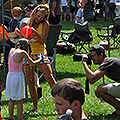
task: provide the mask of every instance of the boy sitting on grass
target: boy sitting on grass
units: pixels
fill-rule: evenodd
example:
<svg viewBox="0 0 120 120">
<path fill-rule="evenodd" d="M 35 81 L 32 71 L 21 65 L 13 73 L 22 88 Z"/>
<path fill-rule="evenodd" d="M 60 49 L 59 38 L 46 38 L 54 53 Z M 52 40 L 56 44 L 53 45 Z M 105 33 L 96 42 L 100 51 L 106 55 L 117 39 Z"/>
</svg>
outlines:
<svg viewBox="0 0 120 120">
<path fill-rule="evenodd" d="M 73 112 L 72 116 L 73 120 L 88 120 L 83 111 L 82 106 L 85 100 L 85 96 L 83 88 L 79 82 L 71 78 L 66 78 L 62 80 L 60 80 L 57 84 L 56 83 L 53 87 L 51 91 L 51 95 L 53 96 L 53 101 L 55 104 L 55 108 L 53 108 L 57 111 L 58 115 L 62 115 L 66 113 L 67 109 L 71 109 Z"/>
</svg>

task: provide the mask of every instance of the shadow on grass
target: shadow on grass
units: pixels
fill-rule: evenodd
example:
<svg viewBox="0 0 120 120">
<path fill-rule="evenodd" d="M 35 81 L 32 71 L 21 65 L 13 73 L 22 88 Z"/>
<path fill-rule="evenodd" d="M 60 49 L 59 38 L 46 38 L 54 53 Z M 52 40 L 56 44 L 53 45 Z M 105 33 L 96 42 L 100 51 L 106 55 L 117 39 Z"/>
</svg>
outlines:
<svg viewBox="0 0 120 120">
<path fill-rule="evenodd" d="M 74 77 L 78 78 L 85 77 L 87 75 L 80 73 L 79 74 L 77 73 L 65 72 L 66 73 L 58 72 L 57 73 L 56 77 L 57 75 L 56 80 L 60 80 L 66 78 L 70 78 Z"/>
<path fill-rule="evenodd" d="M 66 72 L 61 73 L 63 72 L 56 72 L 56 80 L 60 80 L 66 78 L 70 78 L 74 77 L 79 78 L 87 76 L 86 75 L 81 73 L 77 74 L 79 73 Z M 43 83 L 47 82 L 46 81 L 46 80 L 43 75 L 40 80 L 40 84 Z"/>
<path fill-rule="evenodd" d="M 42 115 L 44 114 L 37 114 L 37 112 L 29 114 L 26 113 L 23 113 L 23 120 L 28 120 L 28 118 L 36 118 L 41 116 L 44 117 L 53 116 L 57 116 L 57 114 L 48 114 Z M 17 120 L 18 119 L 18 115 L 14 115 L 14 119 Z M 4 120 L 8 120 L 9 117 L 5 117 Z"/>
<path fill-rule="evenodd" d="M 27 114 L 28 113 L 23 113 L 23 118 L 24 120 L 28 120 L 28 118 L 34 118 L 35 117 L 36 118 L 42 116 L 42 117 L 46 117 L 47 118 L 49 116 L 57 116 L 57 114 L 38 114 L 36 111 L 35 113 Z M 95 114 L 94 116 L 92 115 L 90 116 L 89 114 L 88 118 L 90 120 L 120 120 L 120 117 L 112 118 L 106 118 L 106 116 L 105 116 L 101 114 L 101 115 L 96 116 Z M 14 117 L 16 120 L 18 116 L 16 115 L 14 115 Z M 8 117 L 5 117 L 4 120 L 8 120 Z"/>
<path fill-rule="evenodd" d="M 1 104 L 2 106 L 8 104 L 9 104 L 10 100 L 2 100 Z M 23 100 L 23 104 L 29 102 L 31 102 L 32 104 L 32 102 L 31 98 L 26 98 Z"/>
<path fill-rule="evenodd" d="M 92 115 L 90 116 L 89 114 L 88 119 L 91 120 L 120 120 L 120 117 L 108 118 L 104 115 L 102 114 L 100 115 Z"/>
</svg>

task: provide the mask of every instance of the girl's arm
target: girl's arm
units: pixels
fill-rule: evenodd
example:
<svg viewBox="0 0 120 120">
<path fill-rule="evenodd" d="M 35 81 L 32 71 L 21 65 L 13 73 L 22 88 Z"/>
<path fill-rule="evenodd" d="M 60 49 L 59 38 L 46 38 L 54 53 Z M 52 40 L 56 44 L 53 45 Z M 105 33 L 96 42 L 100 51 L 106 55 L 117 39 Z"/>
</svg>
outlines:
<svg viewBox="0 0 120 120">
<path fill-rule="evenodd" d="M 43 32 L 42 30 L 43 34 L 41 35 L 37 32 L 36 31 L 32 26 L 32 31 L 34 32 L 36 36 L 38 41 L 42 44 L 44 44 L 46 41 L 48 34 L 49 27 L 49 23 L 48 22 L 44 22 L 43 25 Z"/>
<path fill-rule="evenodd" d="M 33 66 L 37 66 L 37 65 L 42 59 L 41 55 L 38 60 L 33 61 L 32 59 L 26 51 L 22 50 L 21 55 L 22 53 L 22 55 L 27 61 L 28 62 Z"/>
</svg>

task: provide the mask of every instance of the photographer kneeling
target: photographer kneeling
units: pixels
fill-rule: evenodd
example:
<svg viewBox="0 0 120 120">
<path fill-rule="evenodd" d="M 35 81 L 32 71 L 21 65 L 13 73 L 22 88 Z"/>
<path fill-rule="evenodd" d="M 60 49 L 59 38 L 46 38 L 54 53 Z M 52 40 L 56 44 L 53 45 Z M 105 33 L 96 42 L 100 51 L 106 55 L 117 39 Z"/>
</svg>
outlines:
<svg viewBox="0 0 120 120">
<path fill-rule="evenodd" d="M 106 116 L 109 117 L 115 117 L 120 116 L 120 101 L 119 101 L 115 98 L 120 98 L 120 67 L 120 59 L 111 57 L 107 57 L 105 53 L 104 47 L 103 47 L 99 45 L 96 45 L 92 47 L 91 46 L 90 51 L 91 57 L 95 65 L 100 65 L 98 69 L 94 72 L 91 71 L 88 66 L 86 60 L 87 62 L 88 57 L 87 54 L 83 54 L 82 57 L 82 61 L 86 74 L 86 75 L 88 79 L 90 84 L 93 84 L 101 78 L 104 74 L 111 79 L 115 81 L 116 82 L 112 83 L 102 84 L 98 86 L 95 92 L 95 94 L 98 98 L 102 98 L 104 101 L 113 106 L 116 110 L 111 114 Z"/>
</svg>

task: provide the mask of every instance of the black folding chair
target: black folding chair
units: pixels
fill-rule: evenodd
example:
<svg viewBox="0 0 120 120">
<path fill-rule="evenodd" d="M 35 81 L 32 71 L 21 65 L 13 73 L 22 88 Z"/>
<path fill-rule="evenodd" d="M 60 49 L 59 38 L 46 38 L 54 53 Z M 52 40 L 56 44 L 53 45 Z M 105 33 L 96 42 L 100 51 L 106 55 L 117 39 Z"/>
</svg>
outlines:
<svg viewBox="0 0 120 120">
<path fill-rule="evenodd" d="M 120 40 L 120 17 L 116 17 L 113 22 L 114 25 L 111 35 L 114 39 L 113 43 L 112 43 L 114 46 L 114 48 L 119 48 L 120 42 L 119 38 Z"/>
<path fill-rule="evenodd" d="M 75 23 L 75 31 L 74 32 L 68 33 L 61 32 L 61 36 L 62 40 L 64 40 L 68 42 L 73 43 L 75 46 L 77 54 L 78 53 L 80 53 L 82 49 L 85 51 L 86 54 L 88 51 L 85 45 L 87 44 L 89 48 L 90 46 L 90 44 L 93 39 L 92 37 L 92 33 L 91 33 L 89 29 L 88 31 L 88 22 L 87 21 L 82 24 L 80 23 Z"/>
<path fill-rule="evenodd" d="M 99 28 L 95 28 L 97 31 L 97 35 L 100 39 L 102 41 L 107 41 L 108 40 L 108 36 L 109 37 L 110 45 L 110 49 L 115 49 L 119 48 L 120 42 L 119 40 L 120 36 L 119 37 L 120 31 L 120 17 L 116 17 L 113 22 L 113 27 L 111 24 L 107 30 L 107 27 Z M 108 35 L 107 31 L 109 28 L 109 36 Z"/>
</svg>

